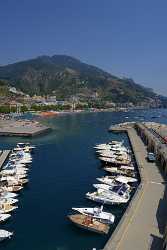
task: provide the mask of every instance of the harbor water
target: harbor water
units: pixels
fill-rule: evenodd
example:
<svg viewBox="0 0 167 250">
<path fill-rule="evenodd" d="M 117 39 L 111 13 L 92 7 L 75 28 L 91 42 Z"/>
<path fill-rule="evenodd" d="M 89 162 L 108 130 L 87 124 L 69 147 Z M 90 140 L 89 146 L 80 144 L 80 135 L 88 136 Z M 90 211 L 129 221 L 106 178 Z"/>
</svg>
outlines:
<svg viewBox="0 0 167 250">
<path fill-rule="evenodd" d="M 138 120 L 139 121 L 152 121 L 156 122 L 167 123 L 167 110 L 146 110 L 141 111 L 119 112 L 84 113 L 62 115 L 47 119 L 45 122 L 54 129 L 50 134 L 27 140 L 33 144 L 38 145 L 33 156 L 33 161 L 31 166 L 28 185 L 20 192 L 18 206 L 20 207 L 12 213 L 12 217 L 5 223 L 1 224 L 0 228 L 15 232 L 14 236 L 9 240 L 0 243 L 1 250 L 82 250 L 102 249 L 122 215 L 125 208 L 124 206 L 108 206 L 106 209 L 116 215 L 116 223 L 112 226 L 108 236 L 99 235 L 85 231 L 76 227 L 68 220 L 67 216 L 71 211 L 71 207 L 82 206 L 96 206 L 97 204 L 90 201 L 85 198 L 85 194 L 89 191 L 93 191 L 92 183 L 97 183 L 96 178 L 107 174 L 101 169 L 101 165 L 94 152 L 93 146 L 98 143 L 102 143 L 111 140 L 123 140 L 126 146 L 130 147 L 128 139 L 125 134 L 114 134 L 107 131 L 110 125 L 122 122 Z M 26 142 L 26 138 L 0 137 L 0 149 L 5 149 L 14 147 L 17 142 Z"/>
</svg>

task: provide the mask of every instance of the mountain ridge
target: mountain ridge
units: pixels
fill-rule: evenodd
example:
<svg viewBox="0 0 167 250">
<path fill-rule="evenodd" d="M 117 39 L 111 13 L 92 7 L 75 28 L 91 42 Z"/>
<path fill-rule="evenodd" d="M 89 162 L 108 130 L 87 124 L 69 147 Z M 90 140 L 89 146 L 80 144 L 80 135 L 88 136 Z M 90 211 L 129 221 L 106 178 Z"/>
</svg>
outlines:
<svg viewBox="0 0 167 250">
<path fill-rule="evenodd" d="M 117 77 L 97 67 L 85 63 L 73 57 L 65 55 L 58 55 L 48 56 L 45 55 L 35 58 L 3 66 L 0 66 L 0 79 L 3 80 L 8 81 L 11 85 L 24 92 L 31 95 L 39 95 L 54 94 L 59 98 L 65 99 L 74 96 L 80 97 L 81 99 L 86 100 L 92 98 L 96 98 L 100 100 L 118 102 L 129 102 L 136 103 L 156 98 L 157 96 L 152 90 L 136 83 L 131 79 Z"/>
</svg>

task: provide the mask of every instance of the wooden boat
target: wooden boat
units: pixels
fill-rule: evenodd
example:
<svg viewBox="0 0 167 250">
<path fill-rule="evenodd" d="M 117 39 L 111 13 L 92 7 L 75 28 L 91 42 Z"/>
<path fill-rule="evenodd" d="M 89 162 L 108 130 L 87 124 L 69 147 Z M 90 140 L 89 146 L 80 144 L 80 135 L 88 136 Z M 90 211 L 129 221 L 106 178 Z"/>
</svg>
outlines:
<svg viewBox="0 0 167 250">
<path fill-rule="evenodd" d="M 97 220 L 92 218 L 91 216 L 82 214 L 73 214 L 75 215 L 71 215 L 67 217 L 76 225 L 81 228 L 94 232 L 101 234 L 107 234 L 109 231 L 109 225 L 102 223 Z"/>
</svg>

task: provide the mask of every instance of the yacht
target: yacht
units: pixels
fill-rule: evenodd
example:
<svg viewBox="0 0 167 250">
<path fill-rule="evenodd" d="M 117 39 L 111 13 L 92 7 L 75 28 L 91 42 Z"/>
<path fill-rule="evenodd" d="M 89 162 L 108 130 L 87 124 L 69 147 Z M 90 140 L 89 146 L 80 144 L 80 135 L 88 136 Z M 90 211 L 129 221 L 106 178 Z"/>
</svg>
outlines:
<svg viewBox="0 0 167 250">
<path fill-rule="evenodd" d="M 114 177 L 116 176 L 107 176 L 99 178 L 97 178 L 97 180 L 105 184 L 113 186 L 113 185 L 117 185 L 121 183 L 125 183 L 127 184 L 134 183 L 138 181 L 137 178 L 134 178 L 122 175 L 117 175 L 119 176 Z"/>
<path fill-rule="evenodd" d="M 6 239 L 11 238 L 11 237 L 13 234 L 13 233 L 6 230 L 4 230 L 0 229 L 0 241 L 2 241 Z"/>
<path fill-rule="evenodd" d="M 113 224 L 115 220 L 115 216 L 111 213 L 105 212 L 103 210 L 103 206 L 99 207 L 97 207 L 91 208 L 93 207 L 79 208 L 72 208 L 73 210 L 78 212 L 82 214 L 89 215 L 93 218 L 97 219 L 98 220 L 103 223 L 108 224 Z"/>
<path fill-rule="evenodd" d="M 3 213 L 7 213 L 11 212 L 16 209 L 18 208 L 18 206 L 14 206 L 8 203 L 3 203 L 5 204 L 0 204 L 0 214 Z"/>
<path fill-rule="evenodd" d="M 18 202 L 18 199 L 10 198 L 0 198 L 0 205 L 5 204 L 11 204 L 12 205 Z"/>
<path fill-rule="evenodd" d="M 10 214 L 1 214 L 0 212 L 0 223 L 1 223 L 9 219 L 11 216 Z"/>
<path fill-rule="evenodd" d="M 89 192 L 86 194 L 86 198 L 87 198 L 93 201 L 104 204 L 113 205 L 118 205 L 123 204 L 128 202 L 129 198 L 118 197 L 110 196 L 112 195 L 107 195 L 105 191 L 101 190 L 98 189 L 96 192 L 90 193 Z"/>
<path fill-rule="evenodd" d="M 82 214 L 72 214 L 74 215 L 69 215 L 68 217 L 74 224 L 80 228 L 88 230 L 94 232 L 102 234 L 107 234 L 109 231 L 109 225 L 102 223 L 88 215 Z"/>
</svg>

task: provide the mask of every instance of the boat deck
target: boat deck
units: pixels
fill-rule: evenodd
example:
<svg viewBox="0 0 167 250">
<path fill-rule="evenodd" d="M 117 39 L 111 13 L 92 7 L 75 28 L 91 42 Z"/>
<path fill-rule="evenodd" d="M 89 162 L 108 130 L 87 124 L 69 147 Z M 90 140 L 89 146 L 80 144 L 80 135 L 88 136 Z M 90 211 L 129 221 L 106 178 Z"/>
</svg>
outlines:
<svg viewBox="0 0 167 250">
<path fill-rule="evenodd" d="M 165 224 L 167 216 L 167 211 L 166 206 L 167 202 L 166 189 L 166 183 L 164 182 L 164 178 L 155 163 L 151 163 L 146 160 L 147 150 L 145 146 L 140 138 L 137 134 L 135 128 L 128 128 L 127 130 L 133 149 L 140 172 L 142 180 L 141 184 L 129 207 L 117 228 L 109 240 L 104 248 L 104 250 L 144 250 L 152 249 L 153 250 L 162 249 L 162 241 Z"/>
</svg>

